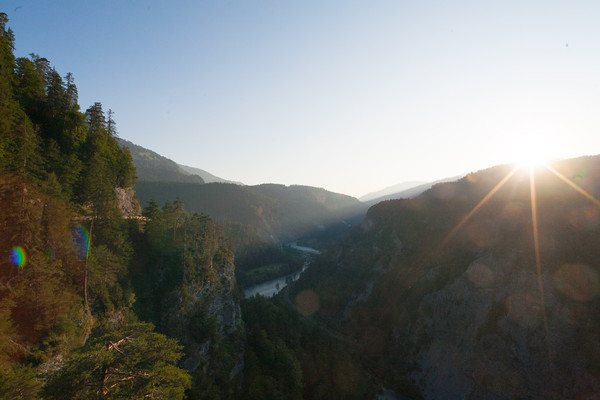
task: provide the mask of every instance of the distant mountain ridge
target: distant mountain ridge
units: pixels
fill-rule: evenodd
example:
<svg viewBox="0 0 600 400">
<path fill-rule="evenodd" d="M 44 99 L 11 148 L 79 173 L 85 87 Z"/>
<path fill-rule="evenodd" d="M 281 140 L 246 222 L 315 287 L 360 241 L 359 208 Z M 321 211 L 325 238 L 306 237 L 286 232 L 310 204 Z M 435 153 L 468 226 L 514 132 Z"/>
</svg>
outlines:
<svg viewBox="0 0 600 400">
<path fill-rule="evenodd" d="M 461 174 L 460 176 L 456 176 L 445 178 L 431 182 L 422 183 L 414 186 L 407 186 L 416 182 L 408 182 L 390 187 L 377 192 L 372 193 L 373 195 L 379 193 L 387 192 L 387 194 L 375 198 L 371 198 L 371 194 L 364 196 L 361 199 L 366 205 L 371 206 L 383 201 L 401 199 L 407 199 L 417 197 L 431 188 L 435 185 L 442 183 L 451 182 L 455 181 L 463 177 Z M 398 191 L 393 191 L 394 188 L 401 187 L 407 183 L 406 189 Z M 370 197 L 369 201 L 364 199 Z"/>
<path fill-rule="evenodd" d="M 154 182 L 178 182 L 203 183 L 216 182 L 239 183 L 226 180 L 201 169 L 180 165 L 174 161 L 155 152 L 124 139 L 118 138 L 119 146 L 129 148 L 139 181 Z"/>
<path fill-rule="evenodd" d="M 240 185 L 244 184 L 241 182 L 227 180 L 214 175 L 204 170 L 198 168 L 187 166 L 181 164 L 177 164 L 181 169 L 190 174 L 199 176 L 203 179 L 205 183 L 211 183 L 215 182 L 220 183 L 230 183 Z"/>
<path fill-rule="evenodd" d="M 389 195 L 401 192 L 412 188 L 421 185 L 428 183 L 424 181 L 408 181 L 393 185 L 385 188 L 374 192 L 369 193 L 359 198 L 359 200 L 363 202 L 367 202 L 373 200 Z"/>
<path fill-rule="evenodd" d="M 179 198 L 188 210 L 209 215 L 217 220 L 233 222 L 254 227 L 266 239 L 277 241 L 295 240 L 310 232 L 322 231 L 333 224 L 347 227 L 352 224 L 356 211 L 361 205 L 357 199 L 346 195 L 330 192 L 323 189 L 305 186 L 287 186 L 275 184 L 266 184 L 254 186 L 244 186 L 222 183 L 209 183 L 201 185 L 182 182 L 142 182 L 137 183 L 135 189 L 142 206 L 147 206 L 152 199 L 159 204 Z"/>
</svg>

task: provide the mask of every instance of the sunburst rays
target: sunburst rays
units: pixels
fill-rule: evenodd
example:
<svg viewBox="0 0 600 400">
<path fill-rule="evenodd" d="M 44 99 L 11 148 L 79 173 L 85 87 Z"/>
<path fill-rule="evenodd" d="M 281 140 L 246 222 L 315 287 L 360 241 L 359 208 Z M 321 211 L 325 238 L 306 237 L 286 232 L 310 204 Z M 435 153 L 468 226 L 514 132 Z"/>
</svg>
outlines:
<svg viewBox="0 0 600 400">
<path fill-rule="evenodd" d="M 534 167 L 530 165 L 529 170 L 530 196 L 531 204 L 531 211 L 533 234 L 534 247 L 536 266 L 536 271 L 539 295 L 540 297 L 540 303 L 542 307 L 542 315 L 548 355 L 549 360 L 552 359 L 550 343 L 549 342 L 549 331 L 547 319 L 542 275 L 538 225 L 537 210 L 537 198 L 535 180 L 535 174 Z"/>
<path fill-rule="evenodd" d="M 450 241 L 471 219 L 514 175 L 519 170 L 523 168 L 529 168 L 529 185 L 531 212 L 531 220 L 533 235 L 533 240 L 538 290 L 542 309 L 542 314 L 544 330 L 549 361 L 553 360 L 550 343 L 550 335 L 546 310 L 543 280 L 542 262 L 540 248 L 540 234 L 538 220 L 537 193 L 535 175 L 535 167 L 531 165 L 525 165 L 519 164 L 509 171 L 482 199 L 444 238 L 436 249 L 435 254 L 441 252 Z M 593 196 L 581 187 L 566 177 L 554 168 L 546 163 L 542 163 L 537 164 L 545 168 L 562 181 L 597 206 L 600 207 L 600 201 Z"/>
<path fill-rule="evenodd" d="M 492 198 L 504 185 L 514 174 L 521 166 L 516 166 L 477 204 L 457 225 L 457 226 L 450 231 L 442 241 L 438 247 L 436 253 L 442 250 L 447 244 L 466 223 L 476 214 L 478 210 Z"/>
</svg>

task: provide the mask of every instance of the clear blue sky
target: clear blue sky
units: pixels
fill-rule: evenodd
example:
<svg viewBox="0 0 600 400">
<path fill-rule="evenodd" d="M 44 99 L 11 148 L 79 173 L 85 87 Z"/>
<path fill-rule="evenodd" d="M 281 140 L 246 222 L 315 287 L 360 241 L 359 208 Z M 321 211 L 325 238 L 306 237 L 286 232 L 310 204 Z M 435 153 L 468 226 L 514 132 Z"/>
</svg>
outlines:
<svg viewBox="0 0 600 400">
<path fill-rule="evenodd" d="M 0 10 L 7 13 L 16 36 L 16 55 L 23 56 L 33 52 L 49 59 L 61 75 L 73 72 L 83 110 L 97 100 L 114 111 L 120 136 L 187 165 L 202 168 L 224 178 L 255 184 L 265 182 L 312 185 L 356 196 L 407 180 L 433 180 L 511 161 L 525 149 L 539 148 L 553 156 L 566 157 L 600 153 L 600 2 L 594 1 L 272 1 L 26 0 L 3 0 Z"/>
</svg>

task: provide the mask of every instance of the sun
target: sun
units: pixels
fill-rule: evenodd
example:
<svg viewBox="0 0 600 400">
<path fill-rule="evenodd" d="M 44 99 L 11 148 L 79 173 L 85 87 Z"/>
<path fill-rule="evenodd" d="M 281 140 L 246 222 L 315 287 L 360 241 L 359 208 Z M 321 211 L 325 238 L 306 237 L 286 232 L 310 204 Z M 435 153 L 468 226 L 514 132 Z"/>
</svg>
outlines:
<svg viewBox="0 0 600 400">
<path fill-rule="evenodd" d="M 541 152 L 534 148 L 525 148 L 520 150 L 514 157 L 514 161 L 517 165 L 525 167 L 534 167 L 545 164 L 551 157 Z"/>
<path fill-rule="evenodd" d="M 542 136 L 521 136 L 523 137 L 516 138 L 510 148 L 510 157 L 514 163 L 520 166 L 530 167 L 534 167 L 545 164 L 555 158 L 555 153 L 552 141 Z"/>
</svg>

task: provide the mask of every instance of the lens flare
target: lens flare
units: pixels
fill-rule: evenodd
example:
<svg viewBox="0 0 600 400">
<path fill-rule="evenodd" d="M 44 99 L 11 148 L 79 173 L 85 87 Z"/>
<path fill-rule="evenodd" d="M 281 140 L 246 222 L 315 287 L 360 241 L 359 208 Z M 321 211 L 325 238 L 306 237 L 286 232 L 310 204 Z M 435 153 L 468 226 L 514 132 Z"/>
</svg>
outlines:
<svg viewBox="0 0 600 400">
<path fill-rule="evenodd" d="M 306 290 L 300 292 L 296 297 L 295 301 L 297 310 L 304 316 L 308 316 L 312 315 L 318 311 L 320 307 L 319 297 L 316 293 L 311 290 Z"/>
<path fill-rule="evenodd" d="M 76 255 L 80 258 L 86 258 L 88 254 L 89 248 L 89 234 L 87 229 L 80 225 L 76 225 L 72 230 L 72 248 Z"/>
<path fill-rule="evenodd" d="M 574 300 L 582 302 L 589 301 L 598 294 L 600 287 L 600 283 L 598 273 L 590 266 L 583 264 L 566 264 L 553 274 L 554 283 L 557 290 L 564 295 Z"/>
<path fill-rule="evenodd" d="M 494 271 L 490 268 L 482 261 L 475 261 L 468 267 L 467 272 L 467 278 L 474 284 L 478 287 L 483 288 L 487 288 L 493 285 L 495 279 L 495 275 Z"/>
<path fill-rule="evenodd" d="M 26 261 L 26 253 L 25 251 L 22 247 L 18 246 L 14 248 L 13 248 L 10 253 L 10 260 L 12 264 L 19 267 L 23 267 L 25 265 Z"/>
</svg>

